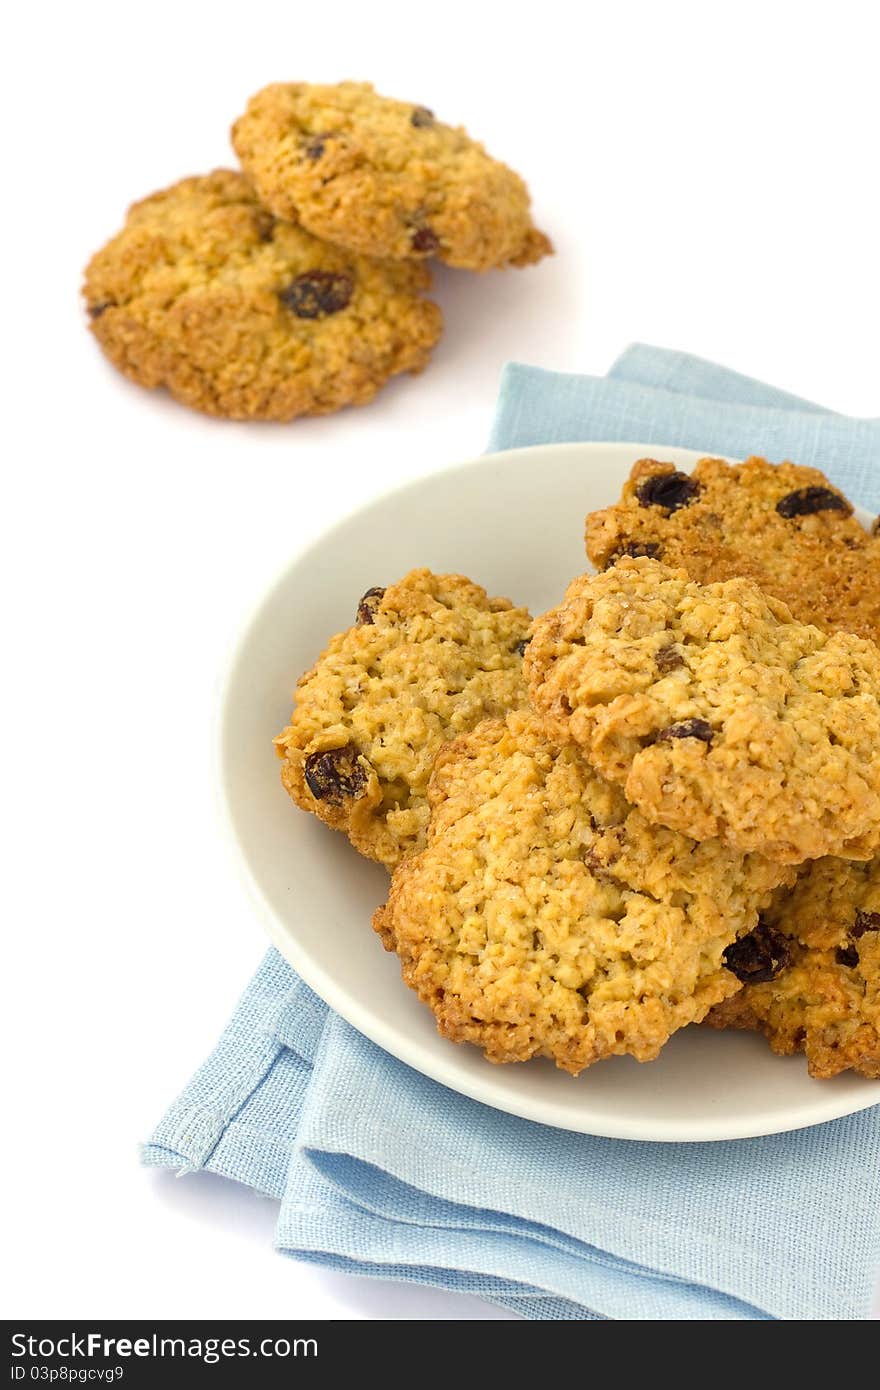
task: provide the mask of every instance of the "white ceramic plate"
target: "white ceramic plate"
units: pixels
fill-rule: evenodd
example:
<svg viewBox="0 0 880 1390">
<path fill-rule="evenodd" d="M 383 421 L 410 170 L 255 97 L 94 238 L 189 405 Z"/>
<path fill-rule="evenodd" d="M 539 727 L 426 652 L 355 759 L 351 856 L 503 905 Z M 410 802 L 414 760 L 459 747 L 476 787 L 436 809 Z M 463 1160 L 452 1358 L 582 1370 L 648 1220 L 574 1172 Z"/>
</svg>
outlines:
<svg viewBox="0 0 880 1390">
<path fill-rule="evenodd" d="M 821 1082 L 808 1078 L 803 1058 L 775 1058 L 761 1037 L 691 1027 L 674 1036 L 657 1061 L 644 1066 L 626 1057 L 602 1062 L 574 1079 L 544 1061 L 494 1067 L 473 1047 L 455 1045 L 438 1036 L 432 1015 L 402 983 L 396 958 L 386 953 L 370 927 L 371 912 L 384 898 L 388 881 L 382 869 L 360 858 L 344 838 L 293 806 L 282 788 L 271 738 L 287 723 L 295 680 L 313 662 L 331 634 L 351 624 L 359 596 L 370 587 L 389 583 L 417 565 L 465 575 L 537 613 L 559 601 L 569 580 L 587 568 L 582 537 L 585 513 L 614 502 L 635 458 L 658 455 L 688 470 L 699 455 L 689 451 L 646 445 L 586 443 L 535 447 L 482 458 L 413 483 L 381 498 L 336 526 L 292 563 L 256 610 L 237 647 L 225 690 L 219 722 L 219 772 L 232 834 L 274 944 L 309 985 L 357 1029 L 396 1057 L 447 1086 L 488 1105 L 544 1124 L 599 1135 L 650 1141 L 708 1141 L 770 1134 L 815 1124 L 880 1103 L 880 1084 L 849 1075 Z"/>
</svg>

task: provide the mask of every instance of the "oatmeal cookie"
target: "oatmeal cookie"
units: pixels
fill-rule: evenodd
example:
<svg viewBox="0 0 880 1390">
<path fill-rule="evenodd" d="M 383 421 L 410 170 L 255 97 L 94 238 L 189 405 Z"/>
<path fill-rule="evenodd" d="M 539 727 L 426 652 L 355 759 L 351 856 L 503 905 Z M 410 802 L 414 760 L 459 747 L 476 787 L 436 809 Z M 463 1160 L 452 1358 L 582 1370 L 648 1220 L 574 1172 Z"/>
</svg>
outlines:
<svg viewBox="0 0 880 1390">
<path fill-rule="evenodd" d="M 683 566 L 694 580 L 705 584 L 740 576 L 749 578 L 767 593 L 784 601 L 799 621 L 813 623 L 828 631 L 849 631 L 880 643 L 880 537 L 865 530 L 852 514 L 851 504 L 819 470 L 786 463 L 775 465 L 756 457 L 734 466 L 714 457 L 701 459 L 690 475 L 678 472 L 673 464 L 645 458 L 636 463 L 618 504 L 586 517 L 587 555 L 600 570 L 626 555 L 648 555 L 674 567 Z"/>
<path fill-rule="evenodd" d="M 442 328 L 440 310 L 420 293 L 430 285 L 428 268 L 413 264 L 383 264 L 323 244 L 301 228 L 277 219 L 263 207 L 242 175 L 221 169 L 205 176 L 189 178 L 132 206 L 122 231 L 93 257 L 86 270 L 84 291 L 94 335 L 113 364 L 142 386 L 166 386 L 177 400 L 210 414 L 236 419 L 290 420 L 368 401 L 393 374 L 423 369 Z"/>
<path fill-rule="evenodd" d="M 490 598 L 482 588 L 459 575 L 436 575 L 422 568 L 389 587 L 369 589 L 358 605 L 356 625 L 334 637 L 313 668 L 300 680 L 290 724 L 274 741 L 282 763 L 282 782 L 297 805 L 345 833 L 360 852 L 392 869 L 407 854 L 422 847 L 428 818 L 427 787 L 435 756 L 444 742 L 468 731 L 487 716 L 499 716 L 525 702 L 521 657 L 531 617 L 504 598 Z"/>
<path fill-rule="evenodd" d="M 702 1018 L 711 1006 L 739 990 L 739 983 L 723 963 L 723 954 L 740 933 L 750 932 L 773 889 L 794 872 L 757 855 L 741 855 L 716 841 L 697 844 L 681 834 L 651 824 L 624 800 L 622 792 L 590 768 L 573 745 L 560 748 L 547 741 L 538 718 L 524 710 L 484 723 L 440 751 L 429 789 L 431 815 L 426 848 L 396 869 L 387 905 L 377 911 L 373 921 L 387 948 L 398 952 L 405 981 L 436 1014 L 440 1032 L 453 1041 L 477 1044 L 494 1063 L 547 1056 L 573 1075 L 606 1055 L 629 1054 L 644 1062 L 655 1058 L 672 1031 Z"/>
<path fill-rule="evenodd" d="M 443 124 L 426 107 L 382 97 L 368 83 L 348 82 L 327 86 L 292 83 L 271 84 L 256 94 L 232 130 L 234 148 L 264 203 L 280 216 L 298 221 L 317 236 L 365 255 L 398 259 L 437 257 L 453 266 L 474 270 L 533 263 L 553 250 L 547 237 L 533 226 L 527 187 L 517 173 L 495 160 L 461 128 Z"/>
<path fill-rule="evenodd" d="M 777 959 L 769 973 L 748 960 L 729 962 L 746 987 L 713 1010 L 705 1021 L 717 1028 L 757 1029 L 766 1035 L 774 1051 L 784 1055 L 804 1051 L 811 1076 L 825 1079 L 850 1068 L 872 1078 L 880 1078 L 880 857 L 866 864 L 827 857 L 804 867 L 794 890 L 779 890 L 764 915 L 763 938 L 776 937 Z"/>
<path fill-rule="evenodd" d="M 790 863 L 831 854 L 868 859 L 880 844 L 880 650 L 871 642 L 847 633 L 829 634 L 793 620 L 787 607 L 742 578 L 704 586 L 645 557 L 625 559 L 601 574 L 574 580 L 562 604 L 536 621 L 524 664 L 531 699 L 554 739 L 575 741 L 598 771 L 623 786 L 628 799 L 650 819 L 702 840 L 718 837 L 740 849 L 758 851 Z"/>
</svg>

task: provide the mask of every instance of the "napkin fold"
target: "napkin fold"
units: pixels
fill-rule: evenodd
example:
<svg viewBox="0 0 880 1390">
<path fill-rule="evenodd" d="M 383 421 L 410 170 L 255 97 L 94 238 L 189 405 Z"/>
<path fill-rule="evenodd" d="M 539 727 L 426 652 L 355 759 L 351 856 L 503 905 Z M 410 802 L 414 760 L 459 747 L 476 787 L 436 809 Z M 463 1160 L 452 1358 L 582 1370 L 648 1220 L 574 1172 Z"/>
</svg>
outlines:
<svg viewBox="0 0 880 1390">
<path fill-rule="evenodd" d="M 671 1145 L 602 1139 L 548 1128 L 489 1109 L 420 1075 L 375 1046 L 328 1009 L 271 949 L 247 989 L 216 1048 L 163 1118 L 142 1153 L 145 1164 L 217 1172 L 281 1200 L 275 1246 L 285 1254 L 330 1268 L 473 1293 L 534 1319 L 861 1319 L 869 1317 L 880 1252 L 880 1107 L 808 1130 L 730 1143 Z M 820 467 L 857 502 L 880 511 L 880 422 L 841 417 L 733 372 L 682 353 L 635 344 L 616 362 L 607 378 L 568 376 L 514 364 L 505 369 L 492 441 L 494 450 L 563 439 L 646 440 L 735 456 L 756 452 Z"/>
</svg>

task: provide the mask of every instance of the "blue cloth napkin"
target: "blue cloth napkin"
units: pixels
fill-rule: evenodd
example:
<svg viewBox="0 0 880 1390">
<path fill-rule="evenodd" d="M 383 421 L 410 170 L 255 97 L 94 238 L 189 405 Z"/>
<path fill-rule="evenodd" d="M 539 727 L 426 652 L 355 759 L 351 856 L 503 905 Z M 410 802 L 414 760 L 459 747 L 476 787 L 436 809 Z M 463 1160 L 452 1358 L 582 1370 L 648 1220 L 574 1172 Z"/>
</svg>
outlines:
<svg viewBox="0 0 880 1390">
<path fill-rule="evenodd" d="M 448 1090 L 388 1056 L 328 1010 L 272 949 L 244 994 L 216 1049 L 169 1110 L 142 1152 L 147 1164 L 216 1172 L 281 1199 L 275 1245 L 285 1254 L 329 1268 L 471 1292 L 534 1319 L 863 1319 L 869 1316 L 880 1251 L 880 1107 L 810 1130 L 734 1143 L 666 1145 L 607 1140 L 555 1130 L 501 1114 Z M 492 443 L 497 449 L 553 440 L 646 440 L 738 456 L 753 452 L 819 466 L 861 505 L 880 511 L 880 422 L 847 419 L 699 359 L 638 345 L 628 350 L 604 379 L 564 376 L 515 364 L 505 369 Z"/>
<path fill-rule="evenodd" d="M 624 352 L 605 379 L 563 374 L 512 363 L 505 370 L 489 449 L 498 450 L 542 443 L 590 440 L 666 443 L 731 457 L 757 453 L 777 462 L 788 457 L 803 465 L 819 467 L 856 502 L 875 512 L 880 504 L 880 419 L 846 418 L 700 359 L 638 344 Z"/>
</svg>

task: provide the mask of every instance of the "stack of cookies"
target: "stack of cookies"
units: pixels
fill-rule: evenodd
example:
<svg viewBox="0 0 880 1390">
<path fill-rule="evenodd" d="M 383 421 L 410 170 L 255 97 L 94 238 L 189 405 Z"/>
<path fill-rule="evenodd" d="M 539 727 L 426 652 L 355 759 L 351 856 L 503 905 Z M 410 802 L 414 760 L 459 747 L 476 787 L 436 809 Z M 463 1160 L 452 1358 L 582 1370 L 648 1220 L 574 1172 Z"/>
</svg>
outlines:
<svg viewBox="0 0 880 1390">
<path fill-rule="evenodd" d="M 574 579 L 560 605 L 537 619 L 463 578 L 420 571 L 362 596 L 353 627 L 338 635 L 299 684 L 290 724 L 276 740 L 284 784 L 296 804 L 347 834 L 359 852 L 384 864 L 392 874 L 388 899 L 373 924 L 447 1037 L 476 1044 L 496 1063 L 547 1056 L 572 1074 L 611 1054 L 653 1060 L 672 1033 L 691 1022 L 762 1030 L 778 1053 L 805 1051 L 811 1075 L 827 1078 L 847 1068 L 880 1077 L 880 538 L 860 526 L 847 499 L 814 470 L 753 459 L 739 466 L 708 458 L 689 476 L 653 459 L 638 463 L 618 505 L 587 518 L 588 553 L 601 572 Z"/>
<path fill-rule="evenodd" d="M 422 371 L 443 328 L 439 307 L 424 296 L 431 286 L 429 258 L 472 271 L 531 264 L 552 251 L 549 239 L 532 224 L 527 187 L 519 176 L 491 156 L 461 128 L 443 124 L 425 107 L 380 96 L 366 83 L 346 82 L 337 85 L 273 84 L 255 95 L 231 132 L 242 172 L 224 170 L 185 179 L 132 206 L 122 231 L 92 258 L 86 270 L 84 292 L 94 335 L 114 365 L 144 387 L 165 386 L 178 401 L 218 417 L 285 421 L 366 402 L 395 374 Z"/>
</svg>

